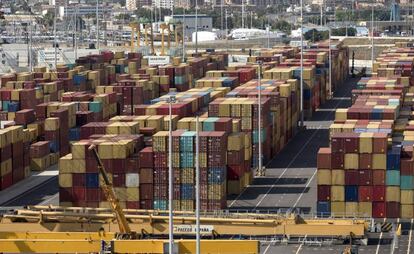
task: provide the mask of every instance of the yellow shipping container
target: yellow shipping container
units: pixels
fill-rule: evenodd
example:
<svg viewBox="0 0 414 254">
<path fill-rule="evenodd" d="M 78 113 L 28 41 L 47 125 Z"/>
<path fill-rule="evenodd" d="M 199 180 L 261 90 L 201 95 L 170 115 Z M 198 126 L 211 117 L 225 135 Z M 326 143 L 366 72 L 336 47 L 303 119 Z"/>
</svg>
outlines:
<svg viewBox="0 0 414 254">
<path fill-rule="evenodd" d="M 71 173 L 72 171 L 73 164 L 72 159 L 72 154 L 67 154 L 59 159 L 59 164 L 58 169 L 59 167 L 59 173 Z"/>
<path fill-rule="evenodd" d="M 332 185 L 345 185 L 345 171 L 340 169 L 334 169 L 331 171 L 331 175 L 332 179 L 331 181 Z"/>
<path fill-rule="evenodd" d="M 114 158 L 113 155 L 113 143 L 109 142 L 103 142 L 98 145 L 98 153 L 101 159 L 110 159 Z"/>
<path fill-rule="evenodd" d="M 69 174 L 59 173 L 59 187 L 65 188 L 69 188 L 73 186 L 72 183 L 72 174 Z"/>
<path fill-rule="evenodd" d="M 331 186 L 331 201 L 345 201 L 345 190 L 344 186 Z"/>
<path fill-rule="evenodd" d="M 368 133 L 361 133 L 359 139 L 359 153 L 372 153 L 372 145 L 373 147 L 372 141 L 373 137 L 373 133 L 366 132 Z"/>
<path fill-rule="evenodd" d="M 386 170 L 386 154 L 373 154 L 372 163 L 372 169 L 375 169 Z"/>
<path fill-rule="evenodd" d="M 11 143 L 15 143 L 23 140 L 24 135 L 23 134 L 23 126 L 9 126 L 11 127 L 7 127 L 5 130 L 10 132 Z"/>
<path fill-rule="evenodd" d="M 401 216 L 399 216 L 403 219 L 412 219 L 414 216 L 414 205 L 408 204 L 401 204 L 400 208 L 400 212 Z"/>
<path fill-rule="evenodd" d="M 51 131 L 58 130 L 59 128 L 59 118 L 55 117 L 50 117 L 45 119 L 45 130 L 47 131 Z"/>
<path fill-rule="evenodd" d="M 129 187 L 131 188 L 126 188 L 126 201 L 139 201 L 139 188 L 135 187 Z"/>
<path fill-rule="evenodd" d="M 335 216 L 343 216 L 345 214 L 346 210 L 345 206 L 345 202 L 331 202 L 331 215 Z"/>
<path fill-rule="evenodd" d="M 358 207 L 358 214 L 359 216 L 370 217 L 372 216 L 372 202 L 359 202 Z"/>
<path fill-rule="evenodd" d="M 387 202 L 400 202 L 401 198 L 400 191 L 400 187 L 398 186 L 387 186 L 386 189 L 386 193 L 385 197 Z"/>
<path fill-rule="evenodd" d="M 345 202 L 345 212 L 347 216 L 357 216 L 358 212 L 358 202 Z"/>
<path fill-rule="evenodd" d="M 348 154 L 345 154 L 344 167 L 346 169 L 358 169 L 359 167 L 359 155 L 357 154 L 352 153 Z"/>
<path fill-rule="evenodd" d="M 73 159 L 72 162 L 72 166 L 70 170 L 73 173 L 85 173 L 86 171 L 86 163 L 84 159 Z"/>
<path fill-rule="evenodd" d="M 330 185 L 332 184 L 331 179 L 331 170 L 319 169 L 317 171 L 317 183 L 320 185 Z"/>
<path fill-rule="evenodd" d="M 12 172 L 12 159 L 7 159 L 9 160 L 6 160 L 0 163 L 0 176 L 3 176 Z"/>
<path fill-rule="evenodd" d="M 85 152 L 87 148 L 86 147 L 88 143 L 80 141 L 78 142 L 73 143 L 71 147 L 72 151 L 72 155 L 73 159 L 84 159 L 85 157 Z"/>
<path fill-rule="evenodd" d="M 227 150 L 230 151 L 240 151 L 244 146 L 244 135 L 240 133 L 233 133 L 228 136 L 228 145 Z"/>
<path fill-rule="evenodd" d="M 347 118 L 347 111 L 349 110 L 345 109 L 337 109 L 335 113 L 335 120 L 340 120 L 345 121 Z"/>
<path fill-rule="evenodd" d="M 405 204 L 409 205 L 414 204 L 414 190 L 402 190 L 400 191 L 401 193 L 401 204 Z"/>
</svg>

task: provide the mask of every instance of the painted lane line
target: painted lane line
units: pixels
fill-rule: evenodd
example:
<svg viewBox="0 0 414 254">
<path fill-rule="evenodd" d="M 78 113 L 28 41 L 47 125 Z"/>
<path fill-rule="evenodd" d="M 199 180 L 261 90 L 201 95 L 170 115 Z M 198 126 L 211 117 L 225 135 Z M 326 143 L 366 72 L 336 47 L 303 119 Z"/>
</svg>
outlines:
<svg viewBox="0 0 414 254">
<path fill-rule="evenodd" d="M 266 254 L 268 250 L 269 250 L 271 245 L 274 241 L 274 239 L 272 239 L 269 243 L 265 250 L 264 250 L 263 254 Z"/>
<path fill-rule="evenodd" d="M 300 195 L 297 199 L 295 203 L 292 208 L 296 208 L 296 207 L 303 196 L 305 192 L 305 191 L 309 186 L 313 179 L 317 173 L 317 169 L 315 169 L 315 171 L 311 178 L 309 180 L 305 187 L 302 191 Z"/>
<path fill-rule="evenodd" d="M 412 233 L 413 229 L 413 225 L 414 219 L 411 219 L 410 224 L 410 229 L 408 243 L 407 254 L 410 254 L 411 248 Z"/>
<path fill-rule="evenodd" d="M 378 243 L 376 250 L 376 254 L 380 253 L 379 252 L 381 241 L 381 240 L 383 236 L 383 232 L 381 232 L 380 235 Z M 383 220 L 383 223 L 385 223 L 386 219 L 385 217 Z"/>
<path fill-rule="evenodd" d="M 294 162 L 295 162 L 298 157 L 310 142 L 315 136 L 317 132 L 318 132 L 320 128 L 318 128 L 311 136 L 298 152 L 294 157 L 289 163 L 282 173 L 275 181 L 265 194 L 262 197 L 256 205 L 255 208 L 257 208 L 263 201 L 266 197 L 276 185 L 283 176 L 288 170 L 293 163 Z"/>
</svg>

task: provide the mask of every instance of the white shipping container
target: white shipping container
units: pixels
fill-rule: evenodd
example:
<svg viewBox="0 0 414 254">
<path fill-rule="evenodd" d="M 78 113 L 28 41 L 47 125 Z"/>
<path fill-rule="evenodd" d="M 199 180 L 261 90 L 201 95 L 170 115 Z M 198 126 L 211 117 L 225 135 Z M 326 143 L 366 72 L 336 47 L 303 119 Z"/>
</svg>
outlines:
<svg viewBox="0 0 414 254">
<path fill-rule="evenodd" d="M 126 182 L 126 187 L 139 187 L 139 174 L 137 173 L 127 173 L 126 176 L 125 180 Z"/>
</svg>

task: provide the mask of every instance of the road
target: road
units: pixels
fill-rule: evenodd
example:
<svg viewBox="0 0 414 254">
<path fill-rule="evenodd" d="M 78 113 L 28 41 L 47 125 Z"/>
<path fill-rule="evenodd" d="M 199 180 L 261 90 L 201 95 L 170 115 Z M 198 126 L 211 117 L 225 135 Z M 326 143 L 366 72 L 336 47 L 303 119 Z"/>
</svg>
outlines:
<svg viewBox="0 0 414 254">
<path fill-rule="evenodd" d="M 334 118 L 336 108 L 348 108 L 351 104 L 351 91 L 356 83 L 356 79 L 351 79 L 339 89 L 334 94 L 333 98 L 320 107 L 322 108 L 314 113 L 311 119 L 305 122 L 306 130 L 301 131 L 288 143 L 284 149 L 267 164 L 266 176 L 254 179 L 253 183 L 249 186 L 238 196 L 234 195 L 229 197 L 228 206 L 230 210 L 269 211 L 267 210 L 283 212 L 292 209 L 307 214 L 316 212 L 316 199 L 317 195 L 316 188 L 316 155 L 319 148 L 329 146 L 329 127 Z"/>
</svg>

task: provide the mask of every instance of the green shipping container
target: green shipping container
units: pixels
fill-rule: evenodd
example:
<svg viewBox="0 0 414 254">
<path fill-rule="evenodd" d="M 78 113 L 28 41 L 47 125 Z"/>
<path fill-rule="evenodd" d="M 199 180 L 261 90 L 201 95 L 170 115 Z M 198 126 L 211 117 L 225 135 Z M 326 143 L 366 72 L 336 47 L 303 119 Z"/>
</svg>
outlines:
<svg viewBox="0 0 414 254">
<path fill-rule="evenodd" d="M 414 176 L 412 176 L 402 175 L 400 181 L 400 189 L 405 190 L 413 190 L 414 188 Z"/>
<path fill-rule="evenodd" d="M 399 186 L 400 184 L 400 171 L 396 170 L 387 170 L 386 173 L 386 185 L 389 186 Z"/>
</svg>

